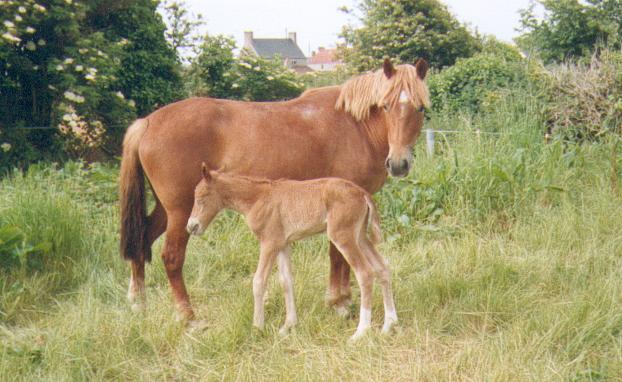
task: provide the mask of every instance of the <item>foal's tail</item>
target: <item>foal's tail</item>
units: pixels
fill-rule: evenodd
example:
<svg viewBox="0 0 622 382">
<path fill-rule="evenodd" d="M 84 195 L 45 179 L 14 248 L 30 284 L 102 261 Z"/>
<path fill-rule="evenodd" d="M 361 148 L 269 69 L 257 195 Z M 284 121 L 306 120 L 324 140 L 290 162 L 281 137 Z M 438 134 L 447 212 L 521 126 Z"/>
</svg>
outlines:
<svg viewBox="0 0 622 382">
<path fill-rule="evenodd" d="M 137 119 L 128 129 L 123 140 L 123 156 L 120 171 L 119 191 L 121 215 L 121 255 L 125 260 L 142 261 L 151 261 L 151 249 L 147 239 L 147 226 L 145 192 L 145 185 L 143 169 L 139 159 L 138 150 L 139 143 L 148 125 L 148 121 L 144 119 Z"/>
<path fill-rule="evenodd" d="M 370 196 L 366 194 L 365 199 L 368 208 L 367 219 L 367 226 L 370 233 L 370 239 L 374 244 L 378 243 L 382 241 L 382 233 L 380 225 L 380 220 L 374 203 Z"/>
</svg>

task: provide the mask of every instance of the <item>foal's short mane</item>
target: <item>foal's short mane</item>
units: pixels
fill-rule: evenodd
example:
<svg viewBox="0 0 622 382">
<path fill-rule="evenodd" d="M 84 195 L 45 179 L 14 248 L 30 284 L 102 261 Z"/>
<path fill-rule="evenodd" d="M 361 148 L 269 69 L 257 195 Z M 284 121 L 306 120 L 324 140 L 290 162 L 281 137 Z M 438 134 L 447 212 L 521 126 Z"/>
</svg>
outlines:
<svg viewBox="0 0 622 382">
<path fill-rule="evenodd" d="M 335 106 L 337 110 L 344 110 L 352 115 L 356 120 L 361 121 L 369 117 L 372 107 L 385 105 L 392 107 L 398 104 L 401 92 L 405 91 L 411 96 L 416 108 L 429 107 L 430 103 L 428 88 L 423 80 L 418 77 L 416 68 L 411 65 L 398 65 L 394 75 L 387 79 L 382 69 L 377 71 L 352 78 L 343 84 Z"/>
</svg>

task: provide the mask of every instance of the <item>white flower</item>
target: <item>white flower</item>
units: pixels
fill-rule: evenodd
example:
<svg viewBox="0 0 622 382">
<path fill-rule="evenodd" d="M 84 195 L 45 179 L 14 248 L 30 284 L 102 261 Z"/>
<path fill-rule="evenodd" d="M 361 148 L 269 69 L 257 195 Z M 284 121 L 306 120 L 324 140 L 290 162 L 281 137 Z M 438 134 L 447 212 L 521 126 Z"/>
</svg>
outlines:
<svg viewBox="0 0 622 382">
<path fill-rule="evenodd" d="M 20 22 L 24 19 L 19 15 L 15 15 L 15 20 L 16 22 Z"/>
<path fill-rule="evenodd" d="M 255 71 L 260 71 L 261 70 L 260 66 L 257 66 L 253 68 Z"/>
<path fill-rule="evenodd" d="M 18 8 L 18 12 L 22 14 L 26 13 L 26 8 L 22 6 L 19 6 Z"/>
<path fill-rule="evenodd" d="M 0 145 L 0 149 L 1 148 L 3 152 L 7 152 L 11 150 L 12 147 L 10 143 L 6 142 L 4 142 L 4 143 Z"/>
<path fill-rule="evenodd" d="M 58 71 L 62 71 L 64 70 L 64 66 L 59 64 L 60 65 L 57 65 L 55 69 Z"/>
<path fill-rule="evenodd" d="M 2 38 L 8 41 L 16 43 L 18 43 L 22 40 L 20 38 L 15 36 L 8 32 L 4 32 L 6 33 L 2 34 Z"/>
<path fill-rule="evenodd" d="M 75 70 L 75 71 L 80 72 L 84 70 L 82 69 L 84 69 L 82 65 L 76 65 Z"/>
<path fill-rule="evenodd" d="M 99 70 L 95 69 L 97 68 L 91 67 L 87 69 L 87 72 L 92 75 L 94 76 L 97 72 Z"/>
<path fill-rule="evenodd" d="M 128 44 L 129 42 L 126 38 L 122 38 L 118 43 L 119 45 L 123 46 Z"/>
<path fill-rule="evenodd" d="M 12 21 L 6 20 L 2 23 L 8 28 L 14 28 L 15 26 L 15 25 Z"/>
<path fill-rule="evenodd" d="M 125 98 L 122 92 L 118 91 L 115 94 L 118 98 L 123 99 Z"/>
<path fill-rule="evenodd" d="M 83 103 L 85 99 L 83 96 L 77 95 L 75 99 L 75 102 L 78 103 Z"/>
<path fill-rule="evenodd" d="M 68 121 L 67 122 L 72 120 L 72 115 L 70 114 L 64 114 L 62 118 L 64 121 Z"/>
<path fill-rule="evenodd" d="M 274 79 L 274 77 L 272 76 L 268 76 L 265 78 L 269 81 L 275 80 Z"/>
<path fill-rule="evenodd" d="M 76 96 L 76 94 L 70 91 L 65 91 L 64 93 L 64 97 L 70 100 L 74 100 Z"/>
<path fill-rule="evenodd" d="M 28 41 L 26 45 L 26 49 L 30 51 L 35 51 L 36 49 L 36 44 L 34 42 L 30 41 Z"/>
<path fill-rule="evenodd" d="M 238 88 L 239 86 L 239 84 L 235 83 L 233 85 L 232 83 L 232 88 Z"/>
<path fill-rule="evenodd" d="M 74 61 L 74 59 L 72 58 L 66 58 L 63 63 L 68 65 L 73 63 Z"/>
<path fill-rule="evenodd" d="M 72 0 L 65 0 L 66 4 L 72 5 L 70 4 L 72 4 Z"/>
<path fill-rule="evenodd" d="M 242 66 L 249 69 L 252 68 L 252 65 L 249 64 L 245 62 L 240 62 L 240 66 Z"/>
<path fill-rule="evenodd" d="M 128 104 L 130 107 L 135 107 L 136 105 L 134 100 L 130 100 L 129 99 Z"/>
<path fill-rule="evenodd" d="M 34 4 L 34 9 L 38 11 L 44 13 L 42 12 L 46 12 L 46 8 L 38 4 Z"/>
<path fill-rule="evenodd" d="M 36 31 L 36 29 L 30 26 L 28 26 L 25 30 L 26 33 L 30 34 L 34 34 Z"/>
<path fill-rule="evenodd" d="M 90 74 L 86 74 L 84 78 L 89 81 L 95 81 L 96 77 L 93 75 L 89 73 Z"/>
<path fill-rule="evenodd" d="M 40 46 L 44 46 L 46 45 L 46 41 L 45 40 L 40 38 L 37 42 L 38 45 Z"/>
<path fill-rule="evenodd" d="M 81 48 L 78 50 L 80 54 L 86 54 L 88 51 L 89 50 L 85 48 Z"/>
</svg>

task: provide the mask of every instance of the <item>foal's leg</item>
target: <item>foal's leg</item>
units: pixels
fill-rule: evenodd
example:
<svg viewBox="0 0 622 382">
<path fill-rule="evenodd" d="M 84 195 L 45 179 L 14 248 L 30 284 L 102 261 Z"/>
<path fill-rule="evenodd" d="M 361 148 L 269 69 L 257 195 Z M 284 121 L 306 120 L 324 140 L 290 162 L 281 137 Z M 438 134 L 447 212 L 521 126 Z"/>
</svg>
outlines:
<svg viewBox="0 0 622 382">
<path fill-rule="evenodd" d="M 277 246 L 272 243 L 265 242 L 261 244 L 260 256 L 258 266 L 253 279 L 254 311 L 253 325 L 259 329 L 263 329 L 265 320 L 264 305 L 264 297 L 268 278 L 276 257 L 277 255 L 283 248 L 282 246 Z"/>
<path fill-rule="evenodd" d="M 360 243 L 362 250 L 367 256 L 371 265 L 374 268 L 375 274 L 379 281 L 382 289 L 384 310 L 384 322 L 382 330 L 382 333 L 388 334 L 393 326 L 398 320 L 393 295 L 391 283 L 391 273 L 388 265 L 384 257 L 378 253 L 375 247 L 367 238 L 364 231 L 361 236 Z"/>
<path fill-rule="evenodd" d="M 144 258 L 140 260 L 135 260 L 131 262 L 131 276 L 128 291 L 128 299 L 132 305 L 132 309 L 135 311 L 143 310 L 146 300 L 144 276 L 145 264 Z M 158 200 L 154 209 L 147 219 L 147 227 L 148 245 L 151 246 L 156 239 L 166 230 L 166 213 L 163 207 Z"/>
<path fill-rule="evenodd" d="M 178 312 L 178 320 L 189 320 L 194 318 L 194 313 L 191 306 L 183 278 L 182 270 L 185 259 L 185 253 L 189 235 L 185 229 L 188 217 L 191 212 L 179 210 L 174 212 L 169 213 L 169 218 L 167 224 L 164 248 L 161 254 L 172 291 L 174 299 Z"/>
<path fill-rule="evenodd" d="M 330 261 L 330 268 L 329 285 L 327 291 L 327 303 L 333 307 L 339 316 L 346 317 L 349 315 L 349 307 L 352 303 L 351 298 L 351 292 L 349 279 L 350 273 L 350 267 L 337 247 L 331 242 L 329 251 Z"/>
<path fill-rule="evenodd" d="M 287 334 L 290 328 L 294 326 L 297 322 L 297 317 L 294 297 L 292 269 L 291 264 L 291 254 L 289 246 L 278 253 L 277 259 L 277 263 L 279 271 L 279 279 L 284 292 L 286 312 L 286 317 L 284 325 L 280 328 L 279 333 L 282 335 Z"/>
<path fill-rule="evenodd" d="M 354 233 L 349 230 L 348 232 L 334 232 L 329 230 L 329 236 L 334 242 L 346 259 L 353 270 L 361 291 L 361 301 L 359 323 L 356 331 L 350 339 L 354 341 L 362 337 L 371 325 L 371 305 L 373 286 L 373 269 L 367 260 L 354 237 Z"/>
</svg>

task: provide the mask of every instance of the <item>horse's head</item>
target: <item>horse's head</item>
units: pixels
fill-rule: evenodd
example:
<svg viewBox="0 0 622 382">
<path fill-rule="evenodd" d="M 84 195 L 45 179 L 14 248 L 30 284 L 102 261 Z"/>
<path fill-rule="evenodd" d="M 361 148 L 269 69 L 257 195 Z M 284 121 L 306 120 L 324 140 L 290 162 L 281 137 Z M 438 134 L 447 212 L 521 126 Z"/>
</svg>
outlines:
<svg viewBox="0 0 622 382">
<path fill-rule="evenodd" d="M 420 58 L 414 66 L 410 65 L 401 65 L 394 67 L 389 59 L 385 59 L 383 67 L 384 76 L 387 83 L 387 88 L 380 100 L 379 105 L 385 113 L 388 126 L 388 136 L 389 152 L 385 162 L 386 168 L 392 176 L 406 176 L 412 165 L 412 147 L 420 134 L 424 120 L 424 112 L 429 103 L 427 88 L 424 81 L 428 68 L 427 62 Z"/>
<path fill-rule="evenodd" d="M 218 175 L 218 171 L 210 171 L 204 162 L 202 165 L 202 172 L 203 178 L 195 188 L 194 203 L 190 217 L 188 220 L 186 228 L 189 234 L 201 235 L 214 218 L 223 207 L 222 199 L 216 189 L 215 179 Z"/>
</svg>

